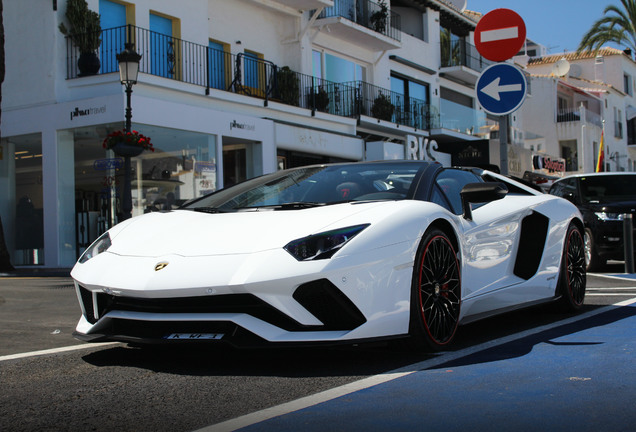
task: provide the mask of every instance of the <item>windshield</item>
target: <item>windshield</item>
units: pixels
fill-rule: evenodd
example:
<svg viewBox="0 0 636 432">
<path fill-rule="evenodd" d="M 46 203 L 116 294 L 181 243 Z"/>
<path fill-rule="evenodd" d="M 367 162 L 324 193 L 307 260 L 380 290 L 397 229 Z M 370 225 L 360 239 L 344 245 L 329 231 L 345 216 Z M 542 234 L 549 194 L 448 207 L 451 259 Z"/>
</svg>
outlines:
<svg viewBox="0 0 636 432">
<path fill-rule="evenodd" d="M 603 176 L 596 176 L 584 177 L 580 178 L 581 195 L 584 202 L 595 203 L 622 201 L 636 201 L 636 175 L 605 175 Z"/>
<path fill-rule="evenodd" d="M 187 204 L 182 208 L 199 209 L 208 209 L 216 211 L 231 211 L 241 209 L 253 209 L 267 207 L 286 209 L 301 208 L 353 201 L 378 200 L 399 200 L 407 198 L 410 186 L 418 171 L 422 167 L 422 163 L 369 163 L 367 164 L 347 164 L 305 167 L 283 171 L 256 178 L 217 192 Z"/>
</svg>

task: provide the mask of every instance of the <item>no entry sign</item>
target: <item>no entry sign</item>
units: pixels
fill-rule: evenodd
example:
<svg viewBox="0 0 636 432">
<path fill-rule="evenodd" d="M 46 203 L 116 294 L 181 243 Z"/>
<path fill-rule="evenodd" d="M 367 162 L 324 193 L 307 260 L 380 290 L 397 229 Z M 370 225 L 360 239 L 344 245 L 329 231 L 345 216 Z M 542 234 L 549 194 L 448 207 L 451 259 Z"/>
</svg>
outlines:
<svg viewBox="0 0 636 432">
<path fill-rule="evenodd" d="M 474 34 L 475 44 L 477 49 L 482 56 L 489 60 L 498 62 L 506 60 L 517 54 L 525 42 L 526 34 L 526 28 L 523 19 L 515 12 L 509 9 L 502 8 L 493 10 L 482 17 L 476 27 Z"/>
</svg>

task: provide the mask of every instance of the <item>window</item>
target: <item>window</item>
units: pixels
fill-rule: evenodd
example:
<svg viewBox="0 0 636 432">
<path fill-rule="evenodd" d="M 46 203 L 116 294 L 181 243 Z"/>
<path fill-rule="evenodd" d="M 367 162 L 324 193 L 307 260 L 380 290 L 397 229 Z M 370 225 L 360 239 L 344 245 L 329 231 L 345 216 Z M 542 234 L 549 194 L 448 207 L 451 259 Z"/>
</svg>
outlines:
<svg viewBox="0 0 636 432">
<path fill-rule="evenodd" d="M 480 182 L 480 178 L 471 172 L 455 169 L 446 169 L 439 174 L 435 182 L 450 205 L 450 211 L 456 214 L 462 214 L 462 205 L 460 192 L 466 184 Z"/>
<path fill-rule="evenodd" d="M 246 50 L 244 53 L 244 66 L 245 82 L 246 86 L 254 89 L 258 89 L 260 81 L 259 66 L 259 61 L 263 56 L 260 54 Z"/>
<path fill-rule="evenodd" d="M 466 64 L 466 55 L 465 38 L 456 34 L 452 30 L 442 27 L 440 29 L 441 63 L 441 67 L 461 66 Z"/>
<path fill-rule="evenodd" d="M 429 85 L 409 80 L 400 76 L 395 75 L 391 75 L 391 91 L 397 93 L 402 96 L 397 100 L 396 109 L 398 115 L 408 117 L 413 116 L 415 126 L 422 129 L 430 129 L 430 116 L 427 118 L 424 117 L 428 111 L 429 99 Z"/>
<path fill-rule="evenodd" d="M 321 78 L 334 82 L 339 83 L 364 80 L 364 68 L 358 64 L 340 57 L 314 50 L 312 54 L 313 63 L 312 68 L 314 77 Z"/>
<path fill-rule="evenodd" d="M 230 66 L 231 62 L 229 56 L 229 45 L 216 41 L 210 40 L 208 50 L 208 87 L 217 89 L 226 90 L 230 84 L 229 81 L 231 80 L 230 73 Z"/>
<path fill-rule="evenodd" d="M 626 74 L 624 74 L 624 92 L 631 96 L 633 92 L 632 91 L 632 81 L 630 75 Z"/>
<path fill-rule="evenodd" d="M 101 73 L 118 72 L 118 63 L 116 59 L 116 55 L 124 50 L 127 35 L 126 26 L 128 22 L 129 8 L 134 8 L 134 5 L 126 5 L 116 2 L 108 0 L 100 0 L 99 4 L 100 22 L 102 30 L 102 42 L 100 46 L 100 51 Z"/>
<path fill-rule="evenodd" d="M 150 12 L 150 51 L 151 73 L 154 75 L 170 78 L 177 78 L 178 52 L 179 48 L 177 41 L 180 36 L 179 20 L 158 13 Z"/>
</svg>

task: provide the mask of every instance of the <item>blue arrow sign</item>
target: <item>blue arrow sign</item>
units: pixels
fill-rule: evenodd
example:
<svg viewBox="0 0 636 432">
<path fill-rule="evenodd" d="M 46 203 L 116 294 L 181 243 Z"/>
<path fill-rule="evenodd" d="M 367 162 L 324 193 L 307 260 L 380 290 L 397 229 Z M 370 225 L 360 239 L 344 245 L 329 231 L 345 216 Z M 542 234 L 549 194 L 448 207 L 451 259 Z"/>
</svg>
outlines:
<svg viewBox="0 0 636 432">
<path fill-rule="evenodd" d="M 476 89 L 478 102 L 484 110 L 493 115 L 506 115 L 518 109 L 524 101 L 526 95 L 527 85 L 525 77 L 522 71 L 515 66 L 507 63 L 497 63 L 484 70 L 477 81 Z"/>
</svg>

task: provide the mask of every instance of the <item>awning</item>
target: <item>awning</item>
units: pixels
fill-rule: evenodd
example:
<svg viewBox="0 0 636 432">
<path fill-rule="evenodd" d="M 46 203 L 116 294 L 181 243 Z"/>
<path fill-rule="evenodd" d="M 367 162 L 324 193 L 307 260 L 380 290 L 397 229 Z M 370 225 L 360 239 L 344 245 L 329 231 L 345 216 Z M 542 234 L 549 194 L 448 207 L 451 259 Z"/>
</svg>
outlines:
<svg viewBox="0 0 636 432">
<path fill-rule="evenodd" d="M 629 105 L 626 110 L 626 114 L 628 122 L 630 120 L 631 120 L 636 117 L 636 107 Z"/>
</svg>

